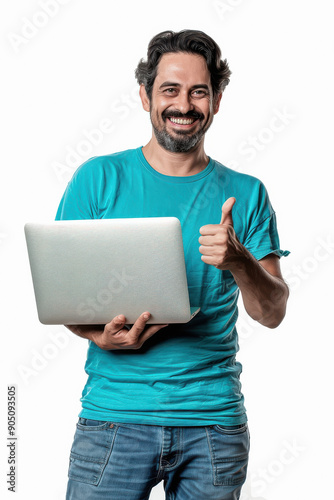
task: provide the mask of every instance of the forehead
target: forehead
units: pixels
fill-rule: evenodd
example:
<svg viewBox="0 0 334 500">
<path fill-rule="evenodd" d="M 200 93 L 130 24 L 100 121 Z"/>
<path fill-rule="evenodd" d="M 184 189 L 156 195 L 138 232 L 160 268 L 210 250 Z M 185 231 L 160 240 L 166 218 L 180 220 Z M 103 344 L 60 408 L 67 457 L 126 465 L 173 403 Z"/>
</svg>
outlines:
<svg viewBox="0 0 334 500">
<path fill-rule="evenodd" d="M 160 60 L 158 66 L 157 75 L 154 83 L 160 85 L 162 82 L 167 81 L 187 85 L 205 84 L 210 85 L 210 74 L 204 57 L 198 54 L 193 54 L 182 52 L 176 53 L 168 53 L 163 55 Z"/>
</svg>

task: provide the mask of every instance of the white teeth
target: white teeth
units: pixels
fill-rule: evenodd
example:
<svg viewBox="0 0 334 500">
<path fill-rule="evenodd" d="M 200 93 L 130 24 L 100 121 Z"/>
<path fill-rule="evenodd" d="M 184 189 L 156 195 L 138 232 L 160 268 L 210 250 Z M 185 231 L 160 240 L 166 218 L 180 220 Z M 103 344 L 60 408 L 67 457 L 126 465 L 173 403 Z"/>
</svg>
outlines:
<svg viewBox="0 0 334 500">
<path fill-rule="evenodd" d="M 183 125 L 191 124 L 196 120 L 194 119 L 183 119 L 170 117 L 169 119 L 174 123 L 175 123 Z"/>
</svg>

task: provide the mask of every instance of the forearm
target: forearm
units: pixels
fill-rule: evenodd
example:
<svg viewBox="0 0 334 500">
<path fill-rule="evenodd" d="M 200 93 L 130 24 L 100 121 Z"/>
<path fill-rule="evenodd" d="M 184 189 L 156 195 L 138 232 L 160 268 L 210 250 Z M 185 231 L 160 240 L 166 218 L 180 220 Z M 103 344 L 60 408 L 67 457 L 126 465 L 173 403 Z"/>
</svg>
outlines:
<svg viewBox="0 0 334 500">
<path fill-rule="evenodd" d="M 65 325 L 71 332 L 82 338 L 90 340 L 94 340 L 95 337 L 103 332 L 104 328 L 104 325 Z"/>
<path fill-rule="evenodd" d="M 242 252 L 242 257 L 234 265 L 231 270 L 235 280 L 240 289 L 246 311 L 252 318 L 268 328 L 276 328 L 281 322 L 285 315 L 287 299 L 289 294 L 289 290 L 284 280 L 277 276 L 273 276 L 268 272 L 262 266 L 248 251 L 244 246 Z"/>
</svg>

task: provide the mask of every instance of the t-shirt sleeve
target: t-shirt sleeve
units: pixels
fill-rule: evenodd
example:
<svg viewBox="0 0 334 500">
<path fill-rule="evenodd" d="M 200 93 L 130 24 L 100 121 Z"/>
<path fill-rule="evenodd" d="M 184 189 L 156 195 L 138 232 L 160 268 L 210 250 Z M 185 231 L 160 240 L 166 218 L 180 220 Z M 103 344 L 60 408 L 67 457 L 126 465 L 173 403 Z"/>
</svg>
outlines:
<svg viewBox="0 0 334 500">
<path fill-rule="evenodd" d="M 94 170 L 94 160 L 90 159 L 81 166 L 77 170 L 68 184 L 63 195 L 58 208 L 55 219 L 58 220 L 67 220 L 92 219 L 99 218 L 98 211 L 98 204 L 97 200 L 98 192 L 96 181 L 93 174 Z"/>
<path fill-rule="evenodd" d="M 276 215 L 271 205 L 267 191 L 264 185 L 260 181 L 257 189 L 253 190 L 249 200 L 250 214 L 250 222 L 247 234 L 243 244 L 256 259 L 259 260 L 272 253 L 280 257 L 289 255 L 290 251 L 281 249 L 277 227 Z"/>
</svg>

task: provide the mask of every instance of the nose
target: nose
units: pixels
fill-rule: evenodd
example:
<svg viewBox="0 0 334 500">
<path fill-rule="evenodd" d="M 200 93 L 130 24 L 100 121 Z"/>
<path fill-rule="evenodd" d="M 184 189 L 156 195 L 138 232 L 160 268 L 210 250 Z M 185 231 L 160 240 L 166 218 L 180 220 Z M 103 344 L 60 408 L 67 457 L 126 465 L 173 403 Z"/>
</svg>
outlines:
<svg viewBox="0 0 334 500">
<path fill-rule="evenodd" d="M 186 91 L 184 92 L 180 92 L 177 99 L 176 106 L 179 111 L 183 114 L 185 114 L 191 110 L 193 110 L 193 106 L 191 98 L 191 97 Z"/>
</svg>

